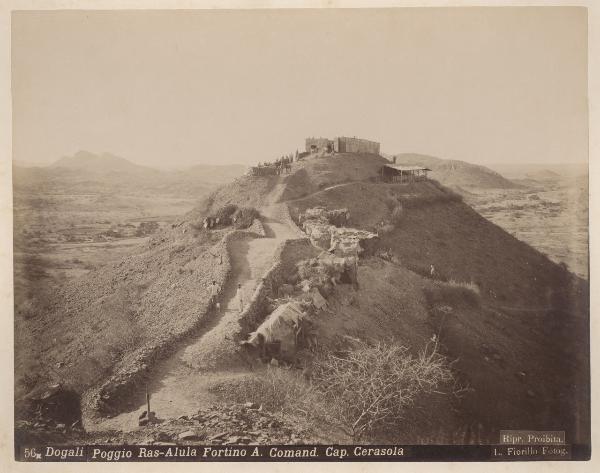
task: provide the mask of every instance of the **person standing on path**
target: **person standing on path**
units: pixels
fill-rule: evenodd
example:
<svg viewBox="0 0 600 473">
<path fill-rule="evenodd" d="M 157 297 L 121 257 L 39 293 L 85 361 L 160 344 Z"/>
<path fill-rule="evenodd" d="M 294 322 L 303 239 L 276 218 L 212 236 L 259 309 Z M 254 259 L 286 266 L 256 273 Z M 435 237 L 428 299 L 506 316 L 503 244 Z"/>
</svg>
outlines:
<svg viewBox="0 0 600 473">
<path fill-rule="evenodd" d="M 218 296 L 220 291 L 220 287 L 217 285 L 215 280 L 213 280 L 211 285 L 209 285 L 210 297 L 210 305 L 218 310 L 220 310 L 220 305 L 218 301 Z"/>
<path fill-rule="evenodd" d="M 242 313 L 244 309 L 244 303 L 243 298 L 242 287 L 240 283 L 239 282 L 236 294 L 236 301 L 238 302 L 239 306 L 239 312 Z"/>
</svg>

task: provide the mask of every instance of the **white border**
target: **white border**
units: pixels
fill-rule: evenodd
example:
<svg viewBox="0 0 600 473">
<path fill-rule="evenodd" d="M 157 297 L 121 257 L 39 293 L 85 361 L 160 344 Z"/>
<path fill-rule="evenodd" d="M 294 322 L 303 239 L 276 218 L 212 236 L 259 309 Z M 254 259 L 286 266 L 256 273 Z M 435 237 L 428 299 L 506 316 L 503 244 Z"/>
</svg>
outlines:
<svg viewBox="0 0 600 473">
<path fill-rule="evenodd" d="M 595 190 L 600 178 L 600 136 L 598 107 L 600 44 L 600 4 L 592 0 L 578 1 L 500 1 L 372 0 L 270 0 L 37 0 L 6 0 L 0 3 L 0 111 L 0 146 L 3 152 L 0 157 L 0 365 L 0 471 L 12 472 L 31 471 L 141 471 L 146 472 L 172 470 L 200 471 L 208 469 L 215 471 L 228 471 L 241 468 L 248 472 L 269 470 L 290 472 L 320 469 L 331 471 L 460 471 L 575 471 L 598 471 L 600 453 L 593 448 L 600 446 L 597 426 L 599 426 L 597 376 L 596 363 L 599 354 L 594 341 L 600 341 L 599 324 L 595 317 L 598 312 L 597 284 L 594 276 L 598 258 L 596 246 L 597 224 L 592 216 L 600 215 L 598 196 Z M 234 463 L 126 463 L 112 464 L 70 463 L 46 464 L 18 463 L 13 461 L 13 360 L 12 287 L 12 192 L 10 78 L 10 12 L 14 10 L 93 9 L 189 9 L 314 8 L 430 7 L 447 7 L 452 6 L 582 6 L 588 8 L 588 41 L 590 133 L 590 264 L 591 274 L 592 426 L 592 462 L 458 463 L 259 463 L 244 464 Z"/>
</svg>

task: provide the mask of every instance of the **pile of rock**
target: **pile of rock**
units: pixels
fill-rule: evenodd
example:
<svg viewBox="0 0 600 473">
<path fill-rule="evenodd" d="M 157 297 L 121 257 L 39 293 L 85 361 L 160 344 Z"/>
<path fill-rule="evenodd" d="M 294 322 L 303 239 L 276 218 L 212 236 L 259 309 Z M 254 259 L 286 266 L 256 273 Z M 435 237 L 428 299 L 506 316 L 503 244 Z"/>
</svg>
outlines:
<svg viewBox="0 0 600 473">
<path fill-rule="evenodd" d="M 357 276 L 358 258 L 355 256 L 347 256 L 343 257 L 337 256 L 328 252 L 323 252 L 317 257 L 303 261 L 298 264 L 298 273 L 301 279 L 299 284 L 303 292 L 308 293 L 315 290 L 326 297 L 330 295 L 337 284 L 357 284 Z"/>
<path fill-rule="evenodd" d="M 250 402 L 225 406 L 221 405 L 199 410 L 196 414 L 185 416 L 157 425 L 152 425 L 131 434 L 134 438 L 125 439 L 131 443 L 162 445 L 188 444 L 217 445 L 302 444 L 311 442 L 308 432 L 296 425 L 264 410 L 260 405 Z"/>
<path fill-rule="evenodd" d="M 300 215 L 300 224 L 308 220 L 320 220 L 338 227 L 347 225 L 350 218 L 350 213 L 348 209 L 344 208 L 340 209 L 328 210 L 323 207 L 308 208 L 304 213 Z"/>
<path fill-rule="evenodd" d="M 358 256 L 368 245 L 367 241 L 376 239 L 377 235 L 367 231 L 346 227 L 349 220 L 349 213 L 347 209 L 340 209 L 328 210 L 321 207 L 314 207 L 306 210 L 300 217 L 300 222 L 303 230 L 309 237 L 313 245 L 331 252 L 339 256 Z"/>
</svg>

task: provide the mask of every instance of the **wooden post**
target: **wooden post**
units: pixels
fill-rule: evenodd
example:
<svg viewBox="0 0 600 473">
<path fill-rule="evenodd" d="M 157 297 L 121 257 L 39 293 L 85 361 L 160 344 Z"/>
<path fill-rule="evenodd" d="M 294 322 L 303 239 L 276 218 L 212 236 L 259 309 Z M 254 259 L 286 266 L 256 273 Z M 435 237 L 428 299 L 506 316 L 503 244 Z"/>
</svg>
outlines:
<svg viewBox="0 0 600 473">
<path fill-rule="evenodd" d="M 151 417 L 150 413 L 151 411 L 150 404 L 150 394 L 147 386 L 146 388 L 146 395 L 147 409 L 148 417 L 149 421 Z"/>
</svg>

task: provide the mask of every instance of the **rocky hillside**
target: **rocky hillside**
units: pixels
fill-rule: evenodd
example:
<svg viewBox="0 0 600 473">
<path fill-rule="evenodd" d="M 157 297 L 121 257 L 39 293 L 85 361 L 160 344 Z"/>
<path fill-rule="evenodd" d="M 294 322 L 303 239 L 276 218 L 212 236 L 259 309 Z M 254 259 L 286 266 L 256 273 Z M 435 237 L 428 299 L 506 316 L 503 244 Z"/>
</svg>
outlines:
<svg viewBox="0 0 600 473">
<path fill-rule="evenodd" d="M 400 324 L 407 324 L 397 336 L 414 346 L 417 341 L 410 336 L 423 332 L 425 326 L 434 326 L 449 357 L 458 360 L 456 366 L 472 390 L 462 408 L 472 412 L 489 426 L 500 428 L 499 419 L 506 425 L 522 425 L 523 419 L 540 428 L 568 426 L 572 437 L 584 440 L 589 433 L 583 420 L 589 410 L 587 384 L 588 288 L 586 283 L 526 244 L 518 240 L 482 217 L 462 201 L 460 196 L 434 182 L 424 182 L 408 185 L 371 183 L 372 173 L 365 164 L 365 179 L 326 189 L 289 203 L 294 216 L 312 207 L 347 208 L 350 214 L 349 226 L 375 231 L 380 235 L 380 255 L 387 263 L 365 263 L 361 287 L 369 281 L 375 282 L 368 295 L 380 294 L 379 298 L 363 304 L 360 290 L 358 296 L 360 311 L 351 320 L 379 318 L 380 311 L 390 314 L 395 309 L 382 309 L 386 301 L 394 301 Z M 411 315 L 424 311 L 430 314 L 419 322 Z M 398 299 L 398 288 L 412 287 L 403 298 Z M 408 275 L 420 282 L 416 287 L 408 282 Z M 342 166 L 343 156 L 331 168 Z M 391 281 L 392 285 L 386 293 L 380 293 Z M 365 328 L 363 334 L 372 335 L 372 329 Z M 391 331 L 394 324 L 388 323 L 385 329 Z"/>
<path fill-rule="evenodd" d="M 196 329 L 209 323 L 207 282 L 214 278 L 221 284 L 232 279 L 228 241 L 234 233 L 232 227 L 209 232 L 201 227 L 202 219 L 227 204 L 253 206 L 264 213 L 274 205 L 284 203 L 299 226 L 306 211 L 319 206 L 331 210 L 344 208 L 350 213 L 346 226 L 378 234 L 374 244 L 359 257 L 355 280 L 346 280 L 334 271 L 322 278 L 319 272 L 328 256 L 280 255 L 295 263 L 262 283 L 263 296 L 242 326 L 251 333 L 273 310 L 290 299 L 306 300 L 303 284 L 319 278 L 325 301 L 311 319 L 319 351 L 343 350 L 357 341 L 391 341 L 405 347 L 414 358 L 435 346 L 451 363 L 455 384 L 445 393 L 420 397 L 414 410 L 386 436 L 374 437 L 366 441 L 442 442 L 464 441 L 497 442 L 497 429 L 518 428 L 567 431 L 569 442 L 589 441 L 588 322 L 588 286 L 563 268 L 477 214 L 457 194 L 434 181 L 389 185 L 376 181 L 384 157 L 342 154 L 295 163 L 291 174 L 264 178 L 244 176 L 216 191 L 197 208 L 134 255 L 92 273 L 49 298 L 46 312 L 17 321 L 17 346 L 36 348 L 16 352 L 18 373 L 39 372 L 51 365 L 53 377 L 73 383 L 80 394 L 118 372 L 125 378 L 131 370 L 150 370 L 153 363 L 181 344 Z M 254 376 L 252 387 L 244 388 L 230 380 L 221 384 L 215 396 L 223 402 L 264 402 L 267 393 L 278 400 L 277 408 L 289 414 L 289 420 L 302 419 L 318 431 L 320 425 L 306 411 L 319 412 L 319 400 L 303 405 L 295 393 L 312 392 L 303 376 L 292 376 L 293 368 L 309 370 L 318 353 L 304 348 L 285 370 L 276 362 L 270 369 L 246 367 Z M 298 391 L 272 394 L 275 384 L 267 382 L 274 371 L 293 378 Z M 22 393 L 40 380 L 20 379 Z M 273 217 L 262 218 L 268 226 Z"/>
</svg>

